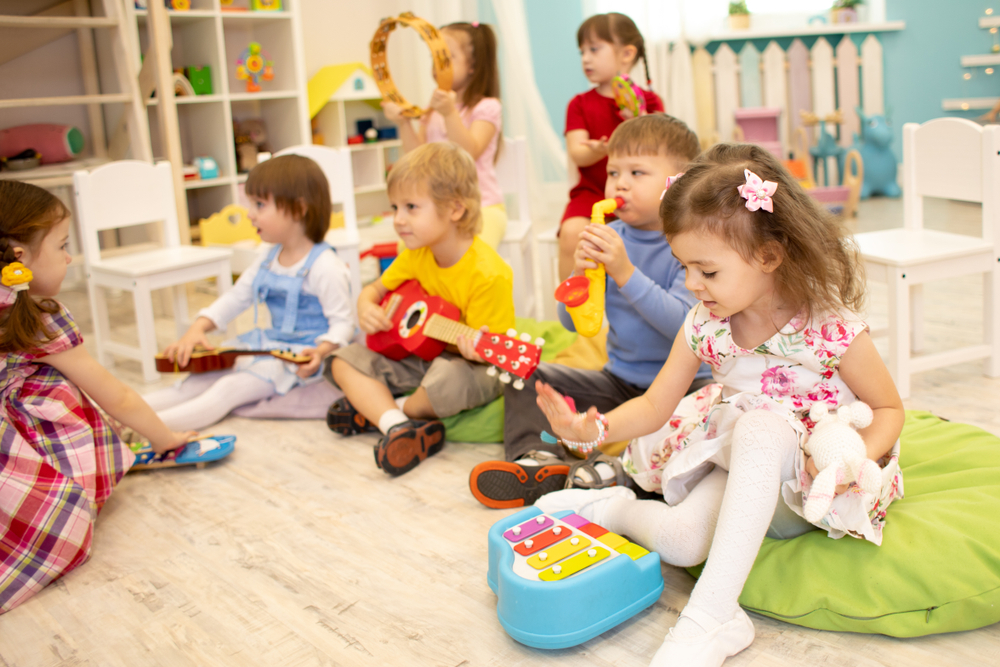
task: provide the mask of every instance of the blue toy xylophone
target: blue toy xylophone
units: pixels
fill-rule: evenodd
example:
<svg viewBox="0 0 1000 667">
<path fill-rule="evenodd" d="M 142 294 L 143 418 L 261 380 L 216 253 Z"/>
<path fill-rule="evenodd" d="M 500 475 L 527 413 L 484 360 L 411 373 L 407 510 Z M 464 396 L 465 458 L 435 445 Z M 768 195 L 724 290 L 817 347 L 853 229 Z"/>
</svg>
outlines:
<svg viewBox="0 0 1000 667">
<path fill-rule="evenodd" d="M 489 531 L 489 557 L 488 584 L 498 598 L 497 612 L 500 623 L 511 637 L 528 646 L 551 649 L 566 648 L 580 644 L 621 623 L 652 604 L 658 599 L 664 587 L 659 556 L 571 512 L 560 512 L 548 516 L 532 506 L 497 522 Z"/>
</svg>

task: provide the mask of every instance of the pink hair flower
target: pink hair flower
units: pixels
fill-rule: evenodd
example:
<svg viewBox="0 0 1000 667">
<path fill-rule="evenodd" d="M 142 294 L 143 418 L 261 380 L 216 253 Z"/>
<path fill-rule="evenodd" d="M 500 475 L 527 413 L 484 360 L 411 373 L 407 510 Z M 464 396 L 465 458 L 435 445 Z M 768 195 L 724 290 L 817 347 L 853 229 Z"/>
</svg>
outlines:
<svg viewBox="0 0 1000 667">
<path fill-rule="evenodd" d="M 661 202 L 667 191 L 680 177 L 684 175 L 684 172 L 681 172 L 674 176 L 667 177 L 664 190 L 661 193 L 660 198 Z"/>
<path fill-rule="evenodd" d="M 773 202 L 772 197 L 775 193 L 777 188 L 777 183 L 770 181 L 763 181 L 755 174 L 748 169 L 744 169 L 746 181 L 745 185 L 738 186 L 739 194 L 747 200 L 746 208 L 751 211 L 762 209 L 773 213 Z"/>
</svg>

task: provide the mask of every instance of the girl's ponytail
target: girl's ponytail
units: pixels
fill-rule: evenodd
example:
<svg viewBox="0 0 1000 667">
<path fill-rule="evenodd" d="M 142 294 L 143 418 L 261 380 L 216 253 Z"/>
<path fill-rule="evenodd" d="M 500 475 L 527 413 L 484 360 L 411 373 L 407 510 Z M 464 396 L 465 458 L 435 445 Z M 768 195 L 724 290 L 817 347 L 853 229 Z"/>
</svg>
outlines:
<svg viewBox="0 0 1000 667">
<path fill-rule="evenodd" d="M 30 247 L 38 243 L 52 227 L 70 214 L 60 200 L 47 191 L 36 186 L 14 181 L 0 180 L 0 270 L 17 261 L 15 246 Z M 3 294 L 0 298 L 0 353 L 11 353 L 31 350 L 52 339 L 53 335 L 44 325 L 43 314 L 55 314 L 60 307 L 54 300 L 48 299 L 37 301 L 29 295 L 27 290 L 13 291 L 4 286 L 0 286 Z"/>
</svg>

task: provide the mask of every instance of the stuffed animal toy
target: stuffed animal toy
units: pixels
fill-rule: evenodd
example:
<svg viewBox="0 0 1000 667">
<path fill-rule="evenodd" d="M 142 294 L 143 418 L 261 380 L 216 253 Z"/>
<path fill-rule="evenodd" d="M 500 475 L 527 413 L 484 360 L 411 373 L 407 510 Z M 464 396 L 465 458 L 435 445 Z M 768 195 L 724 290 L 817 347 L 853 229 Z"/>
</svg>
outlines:
<svg viewBox="0 0 1000 667">
<path fill-rule="evenodd" d="M 814 480 L 805 503 L 804 514 L 807 521 L 818 522 L 828 511 L 835 495 L 835 486 L 855 481 L 864 492 L 876 494 L 881 490 L 881 470 L 876 462 L 867 457 L 867 451 L 862 438 L 855 428 L 864 428 L 871 423 L 873 416 L 871 408 L 865 403 L 858 401 L 848 406 L 841 406 L 835 413 L 830 414 L 826 405 L 821 403 L 814 404 L 810 410 L 810 418 L 817 423 L 805 445 L 806 452 L 812 456 L 819 472 Z"/>
</svg>

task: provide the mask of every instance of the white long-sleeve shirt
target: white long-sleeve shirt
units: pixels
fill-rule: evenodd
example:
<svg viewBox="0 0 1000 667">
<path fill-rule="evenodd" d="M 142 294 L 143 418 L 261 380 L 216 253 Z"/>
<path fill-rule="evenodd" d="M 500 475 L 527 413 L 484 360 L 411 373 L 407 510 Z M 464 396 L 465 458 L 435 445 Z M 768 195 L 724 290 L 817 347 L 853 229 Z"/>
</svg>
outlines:
<svg viewBox="0 0 1000 667">
<path fill-rule="evenodd" d="M 349 269 L 334 251 L 320 253 L 304 279 L 302 287 L 303 293 L 317 296 L 323 313 L 329 323 L 329 330 L 316 338 L 316 345 L 324 341 L 341 346 L 348 345 L 354 336 L 357 323 L 354 307 L 355 295 L 351 296 Z M 244 311 L 253 306 L 252 284 L 271 247 L 265 244 L 249 268 L 243 272 L 233 287 L 209 306 L 199 311 L 198 315 L 210 319 L 219 330 Z M 276 256 L 268 269 L 278 275 L 295 277 L 308 258 L 308 254 L 292 266 L 282 266 Z"/>
</svg>

